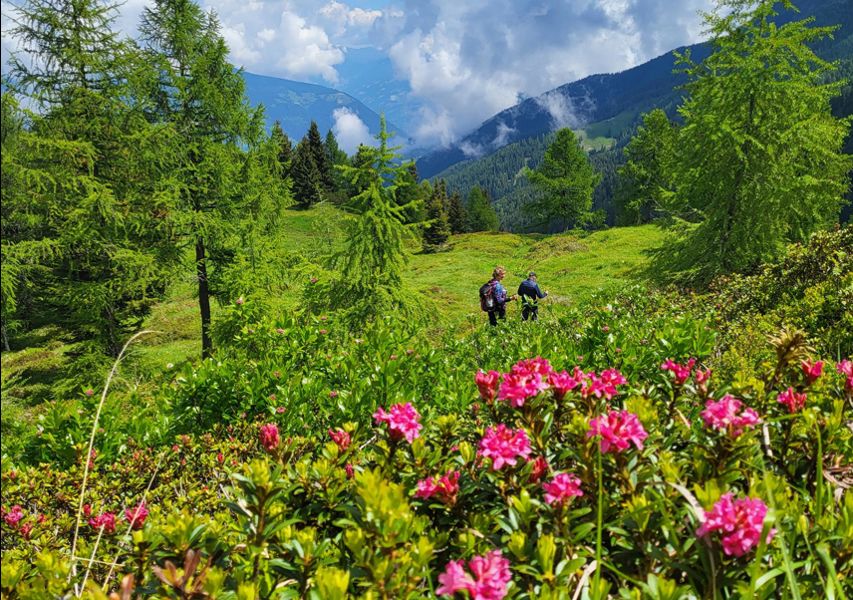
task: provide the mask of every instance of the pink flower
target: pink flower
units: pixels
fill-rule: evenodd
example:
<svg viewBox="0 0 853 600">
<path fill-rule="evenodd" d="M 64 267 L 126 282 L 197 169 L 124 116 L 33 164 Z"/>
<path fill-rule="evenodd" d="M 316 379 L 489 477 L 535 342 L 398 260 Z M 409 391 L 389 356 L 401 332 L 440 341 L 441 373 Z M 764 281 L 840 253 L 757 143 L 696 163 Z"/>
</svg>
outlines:
<svg viewBox="0 0 853 600">
<path fill-rule="evenodd" d="M 547 473 L 549 466 L 547 461 L 543 456 L 539 456 L 531 462 L 532 466 L 529 480 L 531 483 L 535 483 L 541 480 Z"/>
<path fill-rule="evenodd" d="M 20 528 L 20 534 L 25 540 L 29 540 L 32 531 L 35 526 L 31 523 L 24 523 Z"/>
<path fill-rule="evenodd" d="M 24 518 L 24 514 L 21 505 L 14 505 L 9 512 L 5 512 L 3 518 L 6 524 L 12 527 L 16 527 L 19 522 Z"/>
<path fill-rule="evenodd" d="M 261 444 L 268 452 L 272 452 L 279 446 L 280 440 L 277 425 L 270 423 L 271 424 L 266 424 L 260 427 L 259 435 Z"/>
<path fill-rule="evenodd" d="M 89 525 L 97 530 L 103 529 L 103 533 L 108 534 L 114 533 L 116 528 L 116 514 L 109 512 L 104 512 L 89 520 Z"/>
<path fill-rule="evenodd" d="M 767 510 L 766 505 L 758 498 L 742 498 L 732 502 L 732 493 L 725 493 L 715 504 L 712 510 L 704 514 L 702 525 L 697 529 L 696 534 L 701 537 L 713 532 L 720 532 L 723 550 L 726 555 L 740 557 L 759 544 Z M 775 533 L 775 529 L 771 529 L 764 542 L 769 543 Z"/>
<path fill-rule="evenodd" d="M 804 375 L 809 383 L 813 383 L 822 375 L 823 365 L 824 365 L 823 361 L 817 361 L 813 362 L 809 360 L 803 360 L 801 363 L 801 367 Z"/>
<path fill-rule="evenodd" d="M 223 464 L 225 459 L 223 454 L 222 452 L 218 452 L 216 459 L 219 464 Z"/>
<path fill-rule="evenodd" d="M 351 443 L 351 438 L 348 432 L 340 428 L 336 430 L 329 429 L 328 433 L 333 442 L 337 445 L 340 451 L 343 452 L 347 450 Z"/>
<path fill-rule="evenodd" d="M 712 373 L 712 369 L 708 369 L 704 371 L 700 369 L 696 369 L 694 376 L 695 382 L 699 385 L 704 384 L 708 382 Z"/>
<path fill-rule="evenodd" d="M 331 390 L 329 393 L 329 397 L 330 399 L 334 399 L 338 397 L 339 396 L 339 392 L 335 390 Z"/>
<path fill-rule="evenodd" d="M 345 466 L 345 470 L 347 479 L 352 479 L 354 476 L 354 468 L 352 464 L 348 462 Z"/>
<path fill-rule="evenodd" d="M 611 410 L 608 414 L 591 419 L 587 437 L 591 438 L 600 435 L 600 449 L 603 453 L 624 451 L 630 447 L 632 442 L 638 450 L 642 450 L 644 441 L 648 436 L 637 416 L 627 411 L 619 411 Z"/>
<path fill-rule="evenodd" d="M 149 512 L 143 500 L 135 509 L 125 509 L 125 518 L 131 525 L 132 529 L 137 530 L 142 529 Z"/>
<path fill-rule="evenodd" d="M 476 556 L 469 561 L 469 567 L 471 574 L 465 573 L 463 560 L 452 561 L 447 565 L 444 573 L 439 576 L 440 587 L 436 590 L 436 594 L 451 596 L 457 592 L 468 592 L 470 598 L 474 600 L 501 600 L 506 596 L 508 584 L 511 580 L 509 561 L 504 558 L 500 550 L 494 550 L 483 556 Z"/>
<path fill-rule="evenodd" d="M 795 413 L 802 409 L 805 405 L 808 396 L 804 393 L 796 393 L 793 387 L 789 387 L 787 390 L 779 394 L 777 400 L 788 408 L 789 413 Z"/>
<path fill-rule="evenodd" d="M 743 405 L 741 401 L 728 394 L 718 401 L 710 399 L 706 402 L 705 407 L 701 414 L 706 427 L 728 432 L 731 437 L 736 438 L 742 434 L 746 428 L 752 428 L 761 422 L 757 412 L 750 408 L 744 407 L 741 412 Z"/>
<path fill-rule="evenodd" d="M 580 385 L 580 381 L 566 371 L 561 371 L 559 372 L 553 372 L 549 375 L 548 382 L 553 390 L 556 400 L 561 401 L 569 391 Z"/>
<path fill-rule="evenodd" d="M 558 504 L 563 505 L 568 502 L 571 498 L 575 497 L 584 496 L 580 488 L 580 479 L 573 475 L 565 473 L 557 473 L 550 483 L 544 483 L 543 488 L 545 491 L 545 500 L 550 505 Z"/>
<path fill-rule="evenodd" d="M 853 361 L 849 360 L 842 360 L 841 362 L 837 363 L 836 368 L 839 373 L 846 376 L 845 387 L 849 392 L 853 392 Z"/>
<path fill-rule="evenodd" d="M 276 409 L 276 413 L 278 414 L 282 414 L 286 412 L 286 408 L 283 406 L 278 406 Z"/>
<path fill-rule="evenodd" d="M 514 371 L 504 375 L 503 380 L 500 386 L 499 397 L 502 400 L 508 400 L 513 407 L 520 407 L 524 405 L 527 399 L 534 397 L 540 392 L 547 388 L 547 384 L 543 379 L 541 374 L 533 372 Z"/>
<path fill-rule="evenodd" d="M 477 455 L 492 459 L 492 469 L 496 471 L 502 468 L 504 464 L 515 465 L 519 457 L 527 459 L 532 450 L 526 432 L 522 429 L 514 430 L 507 428 L 503 423 L 493 427 L 488 427 L 480 442 Z"/>
<path fill-rule="evenodd" d="M 450 470 L 445 475 L 432 477 L 418 481 L 415 497 L 426 499 L 435 497 L 441 502 L 448 505 L 455 505 L 459 488 L 458 482 L 460 475 L 459 471 Z"/>
<path fill-rule="evenodd" d="M 553 372 L 553 368 L 548 360 L 541 357 L 537 357 L 532 359 L 525 359 L 518 362 L 511 368 L 511 372 L 524 373 L 531 373 L 540 375 L 545 380 Z"/>
<path fill-rule="evenodd" d="M 243 305 L 245 301 L 243 297 L 241 295 L 235 302 L 237 306 Z"/>
<path fill-rule="evenodd" d="M 672 359 L 668 359 L 661 365 L 661 369 L 667 371 L 671 371 L 675 378 L 675 384 L 679 386 L 684 384 L 690 376 L 693 368 L 697 360 L 691 357 L 685 365 L 674 362 Z"/>
<path fill-rule="evenodd" d="M 475 380 L 481 397 L 485 402 L 490 404 L 495 398 L 499 381 L 501 375 L 497 371 L 491 370 L 487 372 L 480 370 L 475 376 Z"/>
<path fill-rule="evenodd" d="M 404 438 L 411 444 L 417 438 L 422 427 L 419 421 L 420 415 L 410 403 L 392 405 L 389 412 L 380 407 L 373 416 L 377 424 L 383 422 L 388 423 L 389 434 L 392 439 L 397 440 Z"/>
<path fill-rule="evenodd" d="M 85 393 L 86 396 L 90 397 L 94 395 L 94 390 L 91 388 L 87 388 L 84 393 Z"/>
</svg>

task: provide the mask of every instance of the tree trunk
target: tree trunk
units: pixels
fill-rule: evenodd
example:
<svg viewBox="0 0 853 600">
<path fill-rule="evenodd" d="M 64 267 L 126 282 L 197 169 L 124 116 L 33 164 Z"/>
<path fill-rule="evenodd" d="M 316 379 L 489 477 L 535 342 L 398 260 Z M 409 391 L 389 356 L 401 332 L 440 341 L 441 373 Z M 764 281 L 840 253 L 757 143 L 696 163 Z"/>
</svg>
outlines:
<svg viewBox="0 0 853 600">
<path fill-rule="evenodd" d="M 213 347 L 210 335 L 211 316 L 210 305 L 210 297 L 207 274 L 204 239 L 200 235 L 196 240 L 196 262 L 198 285 L 198 296 L 202 328 L 202 358 L 209 358 L 212 354 Z"/>
</svg>

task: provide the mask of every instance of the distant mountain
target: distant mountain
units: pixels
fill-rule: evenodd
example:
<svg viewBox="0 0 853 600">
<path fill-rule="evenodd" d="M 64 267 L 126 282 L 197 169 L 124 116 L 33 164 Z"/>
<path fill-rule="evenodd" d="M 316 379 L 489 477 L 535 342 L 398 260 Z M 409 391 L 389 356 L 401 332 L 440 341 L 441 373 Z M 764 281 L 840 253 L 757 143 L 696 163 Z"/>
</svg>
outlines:
<svg viewBox="0 0 853 600">
<path fill-rule="evenodd" d="M 419 158 L 417 162 L 419 175 L 429 178 L 462 161 L 487 156 L 507 144 L 553 131 L 561 127 L 584 129 L 590 137 L 618 138 L 636 125 L 641 115 L 653 108 L 660 107 L 672 112 L 680 102 L 681 94 L 677 87 L 685 82 L 684 75 L 673 73 L 676 57 L 670 52 L 633 68 L 619 73 L 594 75 L 559 87 L 534 98 L 530 98 L 495 115 L 450 147 L 433 151 Z M 853 7 L 850 0 L 794 0 L 800 10 L 799 14 L 783 12 L 779 21 L 784 22 L 814 15 L 816 25 L 840 25 L 832 39 L 821 42 L 815 48 L 820 55 L 829 60 L 839 60 L 845 73 L 853 57 Z M 708 44 L 696 44 L 676 51 L 690 50 L 694 60 L 701 61 L 710 53 Z"/>
<path fill-rule="evenodd" d="M 278 120 L 289 137 L 295 140 L 301 139 L 307 131 L 312 120 L 316 121 L 322 134 L 333 127 L 335 122 L 334 113 L 335 109 L 347 109 L 359 117 L 373 135 L 379 131 L 380 119 L 378 114 L 360 101 L 348 94 L 335 89 L 313 84 L 244 72 L 247 96 L 252 104 L 263 104 L 265 108 L 265 115 L 268 127 Z M 389 120 L 388 129 L 396 132 L 401 144 L 407 137 L 404 131 Z"/>
</svg>

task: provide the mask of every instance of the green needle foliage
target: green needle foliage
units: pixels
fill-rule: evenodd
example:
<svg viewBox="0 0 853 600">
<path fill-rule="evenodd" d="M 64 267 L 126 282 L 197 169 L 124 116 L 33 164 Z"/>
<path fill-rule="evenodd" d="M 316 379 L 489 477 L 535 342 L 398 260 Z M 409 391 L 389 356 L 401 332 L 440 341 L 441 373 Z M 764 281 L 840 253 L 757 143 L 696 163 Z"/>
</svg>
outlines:
<svg viewBox="0 0 853 600">
<path fill-rule="evenodd" d="M 328 284 L 316 286 L 309 303 L 320 310 L 328 308 L 340 310 L 343 318 L 354 327 L 362 327 L 379 317 L 391 314 L 412 314 L 418 312 L 418 304 L 403 287 L 402 275 L 406 259 L 406 242 L 414 238 L 418 224 L 407 223 L 407 213 L 416 208 L 421 201 L 418 196 L 410 196 L 410 202 L 401 203 L 405 190 L 412 185 L 409 175 L 410 164 L 400 162 L 396 147 L 388 147 L 389 135 L 383 117 L 378 137 L 379 147 L 360 146 L 359 151 L 360 162 L 355 166 L 343 165 L 338 167 L 355 189 L 363 190 L 350 199 L 350 209 L 358 215 L 351 222 L 348 248 L 334 260 L 339 274 Z"/>
<path fill-rule="evenodd" d="M 676 211 L 701 214 L 699 226 L 689 227 L 685 239 L 661 257 L 659 267 L 684 281 L 702 285 L 719 273 L 752 271 L 763 261 L 777 257 L 787 241 L 805 241 L 811 233 L 835 220 L 847 189 L 851 158 L 842 154 L 842 146 L 851 120 L 832 117 L 830 101 L 840 93 L 842 81 L 826 82 L 836 66 L 818 58 L 810 46 L 833 33 L 833 27 L 810 27 L 811 18 L 779 26 L 772 22 L 778 2 L 771 0 L 718 0 L 717 11 L 706 15 L 706 23 L 713 37 L 714 53 L 701 64 L 693 63 L 688 55 L 680 57 L 691 80 L 687 86 L 689 97 L 680 109 L 684 122 L 678 145 L 679 159 L 675 165 Z M 783 1 L 784 9 L 794 9 L 790 1 Z"/>
</svg>

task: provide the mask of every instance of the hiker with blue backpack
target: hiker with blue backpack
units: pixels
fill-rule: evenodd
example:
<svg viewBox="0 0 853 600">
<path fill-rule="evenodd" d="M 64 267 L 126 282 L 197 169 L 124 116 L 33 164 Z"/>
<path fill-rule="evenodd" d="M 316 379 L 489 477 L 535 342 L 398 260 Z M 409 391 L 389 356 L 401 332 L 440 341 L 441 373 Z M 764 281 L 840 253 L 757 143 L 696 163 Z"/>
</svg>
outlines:
<svg viewBox="0 0 853 600">
<path fill-rule="evenodd" d="M 496 326 L 498 318 L 505 320 L 506 316 L 506 303 L 515 300 L 516 296 L 507 297 L 507 291 L 500 282 L 505 277 L 506 273 L 505 267 L 498 266 L 493 270 L 492 279 L 480 288 L 480 299 L 481 309 L 488 313 L 490 326 Z"/>
<path fill-rule="evenodd" d="M 518 290 L 518 294 L 521 298 L 522 306 L 521 316 L 523 321 L 531 320 L 538 321 L 538 300 L 547 297 L 547 292 L 543 292 L 538 285 L 536 273 L 532 271 L 528 274 L 528 278 L 521 283 Z"/>
</svg>

